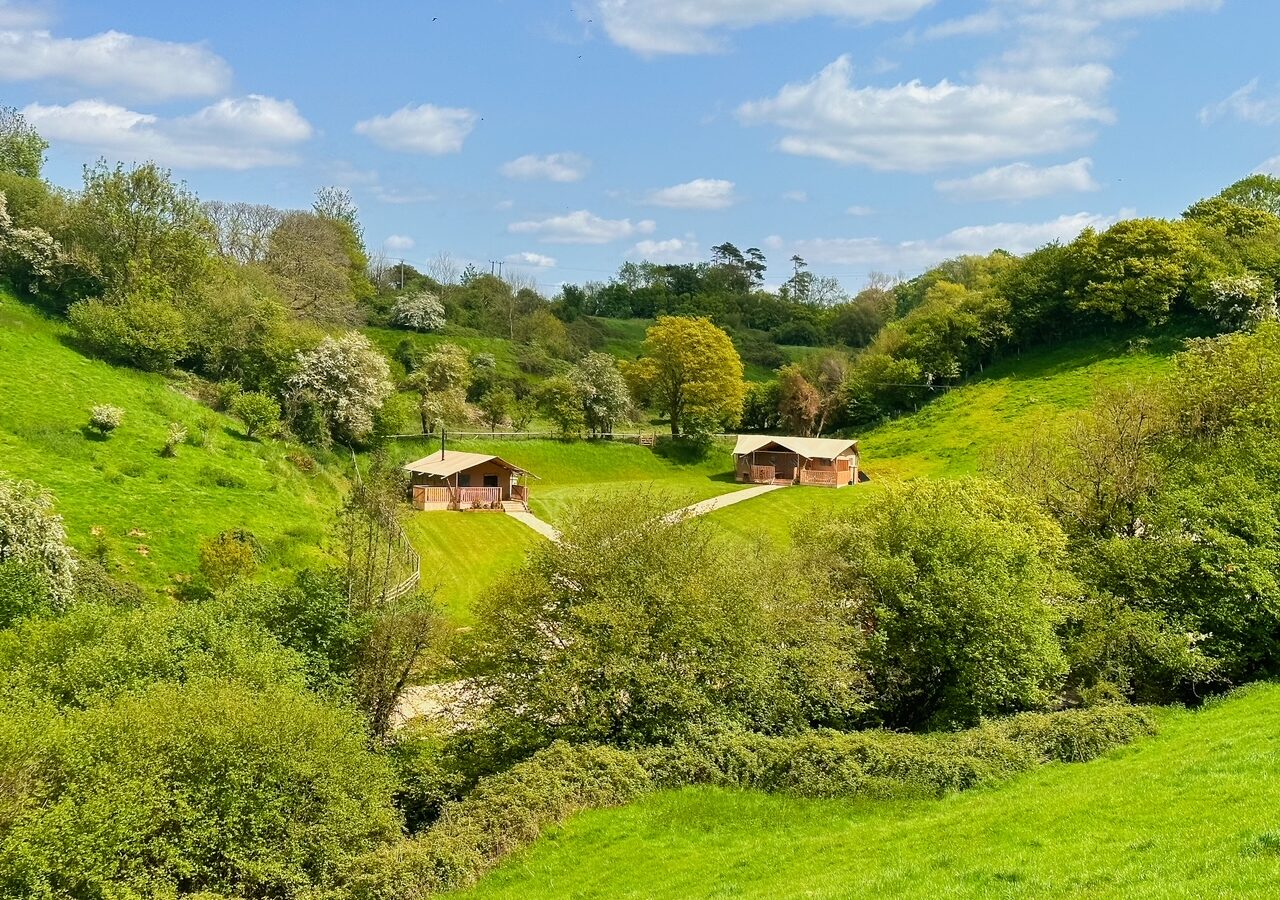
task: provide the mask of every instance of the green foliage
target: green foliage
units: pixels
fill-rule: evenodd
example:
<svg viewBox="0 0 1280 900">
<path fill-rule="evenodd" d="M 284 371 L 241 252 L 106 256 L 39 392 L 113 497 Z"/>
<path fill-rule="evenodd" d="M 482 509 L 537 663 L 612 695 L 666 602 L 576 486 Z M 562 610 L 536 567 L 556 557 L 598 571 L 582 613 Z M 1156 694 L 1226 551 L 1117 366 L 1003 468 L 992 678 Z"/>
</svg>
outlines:
<svg viewBox="0 0 1280 900">
<path fill-rule="evenodd" d="M 212 228 L 193 193 L 182 184 L 174 182 L 169 172 L 149 162 L 126 169 L 122 163 L 112 167 L 102 161 L 84 171 L 84 188 L 70 208 L 66 228 L 55 235 L 81 263 L 107 294 L 119 297 L 143 296 L 153 303 L 171 303 L 192 293 L 207 274 L 212 252 Z"/>
<path fill-rule="evenodd" d="M 1075 303 L 1079 309 L 1102 314 L 1117 321 L 1136 320 L 1157 324 L 1166 320 L 1175 304 L 1188 290 L 1193 258 L 1197 251 L 1196 242 L 1186 227 L 1179 223 L 1152 219 L 1134 219 L 1120 222 L 1099 235 L 1087 230 L 1073 245 L 1077 268 L 1082 272 L 1083 282 L 1076 292 Z"/>
<path fill-rule="evenodd" d="M 24 118 L 15 107 L 0 107 L 0 172 L 10 172 L 22 177 L 35 179 L 40 177 L 48 144 Z"/>
<path fill-rule="evenodd" d="M 464 799 L 446 807 L 441 823 L 418 837 L 386 847 L 357 860 L 345 877 L 343 887 L 333 895 L 334 900 L 417 900 L 440 893 L 470 886 L 505 856 L 534 842 L 543 830 L 582 810 L 626 803 L 648 789 L 648 778 L 638 762 L 626 753 L 605 747 L 573 747 L 557 743 L 507 772 L 486 780 Z"/>
<path fill-rule="evenodd" d="M 871 506 L 815 529 L 808 544 L 830 573 L 835 589 L 857 606 L 869 632 L 866 660 L 874 698 L 874 717 L 891 727 L 971 724 L 983 717 L 1047 705 L 1060 685 L 1065 666 L 1054 629 L 1060 614 L 1056 607 L 1073 589 L 1064 571 L 1066 539 L 1055 523 L 1029 503 L 980 481 L 920 482 L 886 488 Z"/>
<path fill-rule="evenodd" d="M 560 435 L 566 437 L 578 436 L 586 423 L 584 408 L 584 395 L 581 385 L 569 377 L 561 375 L 550 378 L 543 382 L 538 391 L 538 404 L 544 415 L 554 423 Z"/>
<path fill-rule="evenodd" d="M 1187 436 L 1216 439 L 1237 428 L 1268 430 L 1280 429 L 1280 325 L 1269 323 L 1259 327 L 1256 333 L 1239 333 L 1190 342 L 1186 351 L 1178 356 L 1171 394 L 1177 398 L 1175 413 L 1179 429 Z"/>
<path fill-rule="evenodd" d="M 491 388 L 480 399 L 478 405 L 484 417 L 485 424 L 493 431 L 500 425 L 507 421 L 515 406 L 515 398 L 511 391 L 505 388 Z"/>
<path fill-rule="evenodd" d="M 269 433 L 279 420 L 281 410 L 279 404 L 269 395 L 259 392 L 246 392 L 235 397 L 231 404 L 230 413 L 244 424 L 246 437 L 252 438 L 261 433 Z"/>
<path fill-rule="evenodd" d="M 810 722 L 846 722 L 863 710 L 862 678 L 854 660 L 861 643 L 861 626 L 847 608 L 827 601 L 819 583 L 788 575 L 788 566 L 729 557 L 700 522 L 666 515 L 673 504 L 654 494 L 635 493 L 624 503 L 585 503 L 563 527 L 563 540 L 534 547 L 525 566 L 499 585 L 480 605 L 468 665 L 494 701 L 486 713 L 491 727 L 534 746 L 558 738 L 628 745 L 673 739 L 693 728 L 719 723 L 783 730 Z"/>
<path fill-rule="evenodd" d="M 625 371 L 635 395 L 652 401 L 670 417 L 672 436 L 678 436 L 691 424 L 704 430 L 708 422 L 730 427 L 739 421 L 745 391 L 742 362 L 728 335 L 707 319 L 663 316 L 647 331 L 641 359 Z"/>
<path fill-rule="evenodd" d="M 183 312 L 169 301 L 152 297 L 141 292 L 108 299 L 90 299 L 77 302 L 70 309 L 68 315 L 70 323 L 87 349 L 107 359 L 148 371 L 167 372 L 188 353 L 190 342 L 187 320 Z"/>
<path fill-rule="evenodd" d="M 102 896 L 137 898 L 212 890 L 238 896 L 293 896 L 305 889 L 330 884 L 343 863 L 397 835 L 400 827 L 390 800 L 393 782 L 385 762 L 365 748 L 366 736 L 357 719 L 297 690 L 275 687 L 260 692 L 214 681 L 158 686 L 55 720 L 39 737 L 19 791 L 17 815 L 0 838 L 0 890 L 9 897 Z"/>
<path fill-rule="evenodd" d="M 177 683 L 203 679 L 217 679 L 264 691 L 274 685 L 302 687 L 302 659 L 259 628 L 220 614 L 216 607 L 197 604 L 122 610 L 101 604 L 83 603 L 60 617 L 29 619 L 0 634 L 1 683 L 6 694 L 51 704 L 59 708 L 86 708 L 104 704 L 158 682 Z"/>
<path fill-rule="evenodd" d="M 392 308 L 392 320 L 403 327 L 418 331 L 436 331 L 445 325 L 445 312 L 443 304 L 436 294 L 428 290 L 407 291 L 398 296 Z"/>
<path fill-rule="evenodd" d="M 632 401 L 626 382 L 621 373 L 614 358 L 608 354 L 594 351 L 585 355 L 571 371 L 568 377 L 578 388 L 581 398 L 584 423 L 593 435 L 611 434 L 616 423 L 627 418 L 631 411 Z"/>
<path fill-rule="evenodd" d="M 214 590 L 222 590 L 239 581 L 251 577 L 258 566 L 262 550 L 256 538 L 250 533 L 238 530 L 224 532 L 201 542 L 199 550 L 200 572 Z"/>
</svg>

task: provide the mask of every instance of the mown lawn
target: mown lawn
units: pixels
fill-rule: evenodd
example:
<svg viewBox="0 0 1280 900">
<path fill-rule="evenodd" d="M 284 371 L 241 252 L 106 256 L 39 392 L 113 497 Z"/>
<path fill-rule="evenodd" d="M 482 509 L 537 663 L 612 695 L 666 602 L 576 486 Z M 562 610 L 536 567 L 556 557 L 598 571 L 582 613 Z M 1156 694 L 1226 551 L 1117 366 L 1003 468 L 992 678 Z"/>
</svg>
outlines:
<svg viewBox="0 0 1280 900">
<path fill-rule="evenodd" d="M 1160 734 L 1090 763 L 1046 766 L 1005 785 L 928 802 L 819 801 L 707 788 L 657 794 L 626 808 L 583 814 L 506 864 L 467 898 L 590 898 L 1117 897 L 1154 898 L 1273 897 L 1280 879 L 1280 687 L 1263 684 L 1197 712 L 1164 711 Z"/>
<path fill-rule="evenodd" d="M 500 513 L 448 511 L 413 512 L 406 521 L 406 531 L 422 559 L 422 586 L 435 589 L 442 611 L 454 625 L 465 627 L 474 624 L 472 604 L 504 576 L 521 565 L 528 549 L 544 539 L 519 521 Z"/>
<path fill-rule="evenodd" d="M 281 442 L 245 440 L 237 424 L 176 391 L 163 377 L 114 366 L 85 356 L 66 343 L 66 328 L 0 291 L 0 472 L 37 482 L 53 493 L 73 546 L 87 555 L 96 549 L 95 527 L 101 530 L 112 567 L 151 588 L 166 585 L 174 573 L 195 571 L 199 540 L 229 528 L 248 528 L 267 546 L 271 567 L 292 567 L 319 560 L 332 516 L 340 501 L 342 460 L 332 457 L 309 473 L 292 461 L 309 459 L 308 451 Z M 86 428 L 92 404 L 112 404 L 126 411 L 121 428 L 104 440 Z M 160 456 L 170 421 L 184 424 L 189 435 L 174 459 Z"/>
</svg>

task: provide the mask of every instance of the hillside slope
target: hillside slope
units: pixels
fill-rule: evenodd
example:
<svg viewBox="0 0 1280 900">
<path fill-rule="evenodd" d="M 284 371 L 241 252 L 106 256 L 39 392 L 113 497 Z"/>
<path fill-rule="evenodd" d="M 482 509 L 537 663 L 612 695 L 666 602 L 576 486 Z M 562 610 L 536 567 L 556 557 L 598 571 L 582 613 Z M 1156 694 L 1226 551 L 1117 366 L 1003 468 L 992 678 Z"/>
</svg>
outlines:
<svg viewBox="0 0 1280 900">
<path fill-rule="evenodd" d="M 659 793 L 623 809 L 593 812 L 579 817 L 491 876 L 468 898 L 837 897 L 1144 897 L 1273 896 L 1280 869 L 1280 782 L 1275 775 L 1280 755 L 1280 686 L 1262 684 L 1197 712 L 1163 712 L 1161 734 L 1090 763 L 1049 766 L 1001 787 L 925 802 L 819 801 L 706 789 Z"/>
<path fill-rule="evenodd" d="M 246 527 L 265 543 L 273 565 L 284 566 L 316 559 L 344 481 L 340 464 L 309 468 L 307 451 L 277 441 L 246 441 L 237 424 L 178 392 L 162 377 L 115 366 L 85 356 L 66 343 L 67 329 L 0 291 L 0 472 L 38 482 L 54 494 L 73 546 L 90 555 L 102 541 L 114 568 L 152 587 L 164 585 L 173 573 L 195 571 L 199 539 L 226 529 Z M 91 405 L 112 404 L 126 411 L 122 426 L 106 440 L 87 428 Z M 189 436 L 173 459 L 160 456 L 171 421 L 183 424 Z"/>
</svg>

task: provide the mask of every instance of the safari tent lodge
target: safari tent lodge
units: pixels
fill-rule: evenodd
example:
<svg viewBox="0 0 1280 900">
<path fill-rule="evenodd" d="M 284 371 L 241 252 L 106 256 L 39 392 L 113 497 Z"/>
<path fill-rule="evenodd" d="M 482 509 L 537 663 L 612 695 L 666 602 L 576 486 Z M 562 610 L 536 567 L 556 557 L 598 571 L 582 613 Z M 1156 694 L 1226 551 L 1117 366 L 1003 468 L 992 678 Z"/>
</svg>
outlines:
<svg viewBox="0 0 1280 900">
<path fill-rule="evenodd" d="M 443 449 L 438 452 L 405 465 L 404 469 L 411 474 L 410 499 L 413 506 L 419 510 L 474 509 L 527 509 L 528 494 L 527 477 L 537 477 L 497 456 Z"/>
<path fill-rule="evenodd" d="M 855 440 L 773 436 L 743 435 L 738 438 L 734 451 L 736 478 L 738 482 L 758 484 L 790 484 L 841 487 L 858 483 L 860 477 L 858 444 Z"/>
</svg>

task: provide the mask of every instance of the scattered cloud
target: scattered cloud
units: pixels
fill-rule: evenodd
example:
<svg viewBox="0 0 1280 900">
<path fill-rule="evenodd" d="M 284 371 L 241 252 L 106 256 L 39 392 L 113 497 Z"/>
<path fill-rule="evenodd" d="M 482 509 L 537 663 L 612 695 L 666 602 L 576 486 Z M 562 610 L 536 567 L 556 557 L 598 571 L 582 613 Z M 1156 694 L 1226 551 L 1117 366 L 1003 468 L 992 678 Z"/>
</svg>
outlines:
<svg viewBox="0 0 1280 900">
<path fill-rule="evenodd" d="M 846 214 L 852 216 L 860 217 L 872 215 L 875 211 L 873 207 L 865 205 L 851 205 L 846 210 Z"/>
<path fill-rule="evenodd" d="M 66 105 L 30 104 L 21 111 L 46 139 L 86 146 L 96 153 L 139 161 L 148 159 L 173 167 L 242 170 L 268 166 L 288 165 L 297 161 L 292 149 L 312 136 L 312 128 L 291 102 L 253 94 L 244 97 L 223 99 L 188 116 L 166 118 L 98 100 L 79 100 Z"/>
<path fill-rule="evenodd" d="M 505 258 L 508 263 L 528 265 L 539 268 L 554 268 L 557 264 L 557 260 L 553 257 L 533 252 L 527 251 L 509 255 Z"/>
<path fill-rule="evenodd" d="M 546 180 L 559 183 L 567 183 L 579 181 L 588 173 L 591 163 L 586 157 L 575 153 L 565 152 L 549 154 L 544 156 L 525 155 L 504 164 L 500 169 L 501 174 L 509 178 L 523 180 Z"/>
<path fill-rule="evenodd" d="M 1280 177 L 1280 154 L 1265 161 L 1254 170 L 1254 174 L 1267 174 Z"/>
<path fill-rule="evenodd" d="M 741 104 L 737 116 L 747 125 L 773 125 L 785 131 L 778 147 L 787 153 L 867 166 L 878 170 L 925 171 L 944 167 L 1052 152 L 1090 142 L 1096 125 L 1113 121 L 1113 114 L 1095 99 L 1072 93 L 980 83 L 965 85 L 943 80 L 932 86 L 916 80 L 887 88 L 857 87 L 852 83 L 853 67 L 850 57 L 843 55 L 808 82 L 785 85 L 775 97 Z"/>
<path fill-rule="evenodd" d="M 416 205 L 436 202 L 439 198 L 437 194 L 426 189 L 414 188 L 396 187 L 379 184 L 372 187 L 373 196 L 378 202 L 390 205 Z"/>
<path fill-rule="evenodd" d="M 357 122 L 354 131 L 365 136 L 384 149 L 430 155 L 445 155 L 459 152 L 478 120 L 477 114 L 470 109 L 441 107 L 430 104 L 408 105 L 388 115 L 381 115 Z"/>
<path fill-rule="evenodd" d="M 729 46 L 723 31 L 748 28 L 758 25 L 817 17 L 827 17 L 862 24 L 906 19 L 931 4 L 934 0 L 696 0 L 596 0 L 595 11 L 608 37 L 615 43 L 645 56 L 723 52 Z"/>
<path fill-rule="evenodd" d="M 1111 216 L 1085 212 L 1062 216 L 1045 222 L 1033 223 L 999 223 L 958 228 L 938 238 L 891 243 L 875 237 L 802 239 L 787 244 L 780 239 L 772 249 L 787 247 L 813 264 L 858 266 L 876 270 L 918 272 L 945 259 L 964 254 L 984 254 L 996 249 L 1003 249 L 1016 254 L 1026 253 L 1052 241 L 1070 241 L 1087 227 L 1104 229 L 1120 219 L 1133 216 L 1134 210 L 1125 210 Z"/>
<path fill-rule="evenodd" d="M 1199 114 L 1200 121 L 1204 124 L 1210 124 L 1220 119 L 1230 117 L 1246 123 L 1261 125 L 1269 125 L 1280 123 L 1280 92 L 1276 91 L 1266 94 L 1259 94 L 1259 80 L 1255 78 L 1218 103 L 1204 107 Z"/>
<path fill-rule="evenodd" d="M 408 236 L 393 234 L 386 238 L 383 243 L 383 247 L 388 250 L 397 251 L 403 251 L 411 249 L 415 246 L 415 242 L 413 238 Z"/>
<path fill-rule="evenodd" d="M 1031 199 L 1065 193 L 1095 191 L 1100 187 L 1091 174 L 1092 158 L 1083 157 L 1072 162 L 1046 167 L 1037 167 L 1024 162 L 993 168 L 965 178 L 941 180 L 934 183 L 936 190 L 954 200 L 1005 200 L 1014 201 Z"/>
<path fill-rule="evenodd" d="M 531 235 L 546 243 L 583 244 L 602 244 L 639 235 L 651 234 L 656 229 L 656 223 L 650 219 L 634 222 L 630 219 L 611 220 L 598 217 L 585 209 L 540 220 L 521 221 L 510 224 L 507 229 L 510 233 Z"/>
<path fill-rule="evenodd" d="M 231 69 L 226 61 L 201 44 L 160 41 L 110 30 L 87 38 L 63 38 L 44 30 L 31 30 L 29 26 L 37 23 L 36 14 L 4 3 L 0 8 L 0 82 L 49 80 L 90 87 L 100 90 L 120 90 L 131 96 L 153 100 L 181 97 L 213 96 L 227 89 L 231 81 Z"/>
<path fill-rule="evenodd" d="M 805 203 L 809 201 L 809 196 L 807 192 L 802 190 L 791 190 L 782 193 L 782 199 L 790 202 L 801 203 Z"/>
<path fill-rule="evenodd" d="M 698 261 L 703 257 L 696 241 L 689 239 L 674 238 L 665 240 L 642 240 L 627 251 L 627 259 L 638 259 L 661 264 L 678 264 Z"/>
<path fill-rule="evenodd" d="M 685 183 L 652 191 L 645 199 L 649 204 L 672 208 L 707 210 L 716 210 L 728 208 L 736 202 L 734 182 L 720 179 L 696 179 Z"/>
</svg>

